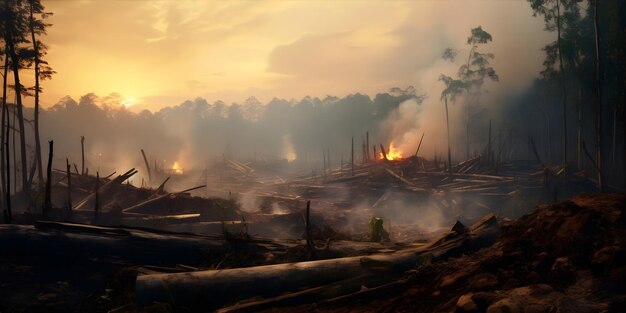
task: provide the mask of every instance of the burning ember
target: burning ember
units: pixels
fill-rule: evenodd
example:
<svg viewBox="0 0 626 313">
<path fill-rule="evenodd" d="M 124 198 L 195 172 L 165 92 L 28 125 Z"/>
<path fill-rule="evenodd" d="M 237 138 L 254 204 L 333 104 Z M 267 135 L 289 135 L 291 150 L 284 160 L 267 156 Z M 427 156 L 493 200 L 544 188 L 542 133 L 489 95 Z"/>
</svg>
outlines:
<svg viewBox="0 0 626 313">
<path fill-rule="evenodd" d="M 179 165 L 177 161 L 175 161 L 172 166 L 171 171 L 174 174 L 183 174 L 183 168 Z"/>
<path fill-rule="evenodd" d="M 393 141 L 392 143 L 391 141 L 388 151 L 386 152 L 386 156 L 388 160 L 392 160 L 401 159 L 402 157 L 402 153 L 394 147 Z"/>
</svg>

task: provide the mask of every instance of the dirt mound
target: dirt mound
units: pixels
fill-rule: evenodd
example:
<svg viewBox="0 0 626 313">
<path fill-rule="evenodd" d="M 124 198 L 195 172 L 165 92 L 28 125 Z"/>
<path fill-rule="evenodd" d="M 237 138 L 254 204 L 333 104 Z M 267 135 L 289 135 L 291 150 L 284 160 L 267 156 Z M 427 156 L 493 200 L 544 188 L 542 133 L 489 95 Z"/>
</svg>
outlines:
<svg viewBox="0 0 626 313">
<path fill-rule="evenodd" d="M 403 292 L 369 299 L 356 299 L 328 304 L 314 309 L 340 312 L 370 312 L 377 311 L 402 312 L 623 312 L 626 302 L 626 194 L 580 194 L 567 201 L 553 205 L 540 205 L 534 212 L 514 221 L 504 221 L 500 238 L 490 247 L 471 254 L 418 268 L 412 275 L 411 282 Z"/>
</svg>

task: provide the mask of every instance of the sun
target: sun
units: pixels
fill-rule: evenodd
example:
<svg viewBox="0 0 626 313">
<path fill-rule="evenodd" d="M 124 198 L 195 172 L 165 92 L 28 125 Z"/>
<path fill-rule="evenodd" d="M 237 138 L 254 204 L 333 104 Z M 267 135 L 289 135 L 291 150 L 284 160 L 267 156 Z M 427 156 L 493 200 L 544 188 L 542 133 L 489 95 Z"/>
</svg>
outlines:
<svg viewBox="0 0 626 313">
<path fill-rule="evenodd" d="M 126 109 L 134 105 L 136 101 L 137 100 L 133 97 L 125 97 L 122 103 Z"/>
</svg>

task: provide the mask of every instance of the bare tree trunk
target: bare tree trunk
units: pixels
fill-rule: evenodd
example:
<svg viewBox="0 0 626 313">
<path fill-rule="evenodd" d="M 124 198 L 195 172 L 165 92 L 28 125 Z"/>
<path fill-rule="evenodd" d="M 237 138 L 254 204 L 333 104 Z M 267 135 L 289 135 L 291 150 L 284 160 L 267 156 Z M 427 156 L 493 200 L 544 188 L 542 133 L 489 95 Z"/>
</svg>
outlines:
<svg viewBox="0 0 626 313">
<path fill-rule="evenodd" d="M 616 137 L 617 135 L 616 128 L 617 130 L 617 115 L 618 115 L 617 111 L 617 107 L 615 107 L 613 113 L 614 117 L 613 122 L 613 131 L 612 138 L 613 142 L 612 147 L 611 171 L 615 170 L 616 151 L 616 147 L 617 141 Z"/>
<path fill-rule="evenodd" d="M 464 159 L 469 160 L 470 158 L 470 137 L 469 133 L 470 125 L 470 106 L 468 103 L 467 108 L 466 127 L 466 158 Z"/>
<path fill-rule="evenodd" d="M 492 152 L 491 154 L 492 149 L 491 147 L 492 139 L 491 141 L 492 135 L 491 136 L 492 126 L 492 121 L 493 120 L 489 119 L 489 123 L 488 140 L 487 157 L 488 163 L 492 164 L 492 158 L 491 160 Z"/>
<path fill-rule="evenodd" d="M 42 211 L 43 219 L 47 219 L 50 212 L 52 208 L 51 197 L 51 183 L 52 177 L 51 173 L 53 156 L 53 142 L 52 139 L 49 143 L 49 149 L 47 169 L 47 178 L 45 190 L 45 195 L 44 206 Z"/>
<path fill-rule="evenodd" d="M 15 91 L 18 120 L 20 134 L 19 136 L 20 142 L 21 164 L 22 194 L 27 200 L 30 196 L 30 186 L 28 185 L 27 174 L 27 158 L 26 151 L 25 132 L 23 110 L 21 95 L 22 91 L 19 74 L 19 60 L 15 49 L 15 45 L 12 41 L 12 33 L 7 36 L 9 38 L 8 43 L 9 51 L 11 58 L 12 69 L 14 76 Z"/>
<path fill-rule="evenodd" d="M 84 175 L 85 173 L 85 161 L 84 144 L 84 140 L 85 140 L 84 136 L 81 136 L 81 173 L 79 174 Z"/>
<path fill-rule="evenodd" d="M 370 148 L 369 137 L 369 133 L 367 130 L 366 135 L 366 154 L 367 162 L 369 163 L 371 159 L 370 156 L 369 151 L 370 153 L 369 146 Z"/>
<path fill-rule="evenodd" d="M 72 206 L 73 208 L 71 193 L 72 188 L 71 183 L 71 167 L 69 161 L 70 160 L 66 158 L 66 165 L 67 185 L 67 200 L 68 212 L 71 213 L 72 211 Z"/>
<path fill-rule="evenodd" d="M 148 174 L 148 180 L 150 184 L 152 180 L 151 169 L 148 160 L 145 153 L 143 149 L 141 149 L 141 151 L 146 167 Z M 256 151 L 255 153 L 255 159 L 256 157 Z M 84 138 L 83 136 L 82 138 Z"/>
<path fill-rule="evenodd" d="M 94 212 L 94 221 L 97 221 L 99 218 L 100 209 L 99 190 L 99 173 L 97 170 L 96 176 L 95 193 Z"/>
<path fill-rule="evenodd" d="M 562 92 L 562 96 L 563 140 L 563 161 L 564 170 L 563 174 L 564 176 L 563 195 L 565 196 L 567 192 L 566 188 L 567 184 L 567 177 L 568 173 L 567 168 L 568 158 L 567 160 L 568 147 L 567 124 L 567 95 L 565 77 L 564 66 L 562 54 L 561 31 L 561 21 L 560 6 L 561 0 L 556 0 L 557 12 L 557 18 L 556 22 L 557 28 L 557 46 L 559 54 L 559 62 L 561 81 Z"/>
<path fill-rule="evenodd" d="M 13 109 L 12 130 L 12 141 L 13 169 L 13 180 L 14 184 L 13 185 L 14 190 L 13 192 L 15 196 L 17 193 L 17 168 L 18 168 L 17 164 L 17 160 L 16 137 L 16 126 L 15 128 L 16 122 L 16 110 L 14 105 Z"/>
<path fill-rule="evenodd" d="M 444 99 L 446 114 L 447 137 L 448 166 L 449 176 L 452 177 L 451 155 L 450 140 L 450 133 L 449 116 L 448 105 L 447 96 L 445 96 Z"/>
<path fill-rule="evenodd" d="M 582 86 L 579 86 L 579 91 L 578 112 L 578 121 L 577 142 L 577 166 L 578 170 L 582 169 L 581 147 L 582 143 L 582 134 L 583 130 L 582 115 Z"/>
<path fill-rule="evenodd" d="M 7 95 L 7 88 L 8 62 L 8 56 L 5 52 L 4 59 L 3 86 L 2 107 L 0 139 L 0 145 L 4 148 L 2 149 L 8 149 L 8 146 L 5 148 L 5 139 L 8 140 L 5 136 L 5 128 L 8 127 L 8 123 L 5 123 L 5 116 L 8 120 L 8 113 L 6 97 Z M 5 169 L 5 158 L 6 154 L 3 150 L 0 157 L 0 170 L 2 194 L 5 192 L 10 193 L 10 191 L 7 187 L 6 182 L 6 175 L 8 175 L 8 165 Z M 5 203 L 3 202 L 3 208 Z"/>
<path fill-rule="evenodd" d="M 354 137 L 352 137 L 351 142 L 351 175 L 354 176 Z"/>
<path fill-rule="evenodd" d="M 39 80 L 39 66 L 40 62 L 39 57 L 39 48 L 38 43 L 35 37 L 34 23 L 33 12 L 33 5 L 31 2 L 30 7 L 30 28 L 35 58 L 34 62 L 35 80 L 34 119 L 35 151 L 35 155 L 37 167 L 38 180 L 38 184 L 40 191 L 43 186 L 43 175 L 41 153 L 40 137 L 39 126 L 39 93 L 40 89 Z"/>
<path fill-rule="evenodd" d="M 596 87 L 595 108 L 596 106 L 596 159 L 599 189 L 602 193 L 606 189 L 603 172 L 602 151 L 602 115 L 601 92 L 601 66 L 599 58 L 599 43 L 598 20 L 598 11 L 597 0 L 594 3 L 594 35 L 595 43 Z"/>
<path fill-rule="evenodd" d="M 5 145 L 5 153 L 6 170 L 7 168 L 6 175 L 6 194 L 5 192 L 6 200 L 6 207 L 5 220 L 7 223 L 11 223 L 12 216 L 11 199 L 11 192 L 10 194 L 11 183 L 9 167 L 10 167 L 9 148 L 9 122 L 8 109 L 5 104 L 4 110 L 6 110 L 6 133 L 5 137 L 6 141 L 2 143 Z M 5 129 L 2 129 L 3 134 Z M 3 122 L 4 125 L 4 119 Z"/>
</svg>

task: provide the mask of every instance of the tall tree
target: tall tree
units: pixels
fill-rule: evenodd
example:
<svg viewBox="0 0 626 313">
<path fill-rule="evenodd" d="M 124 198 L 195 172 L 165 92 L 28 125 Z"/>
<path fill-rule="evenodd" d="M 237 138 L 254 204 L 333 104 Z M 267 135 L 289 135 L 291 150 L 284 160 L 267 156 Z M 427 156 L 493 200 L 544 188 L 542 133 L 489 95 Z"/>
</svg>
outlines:
<svg viewBox="0 0 626 313">
<path fill-rule="evenodd" d="M 487 44 L 493 40 L 490 34 L 479 26 L 472 29 L 466 43 L 470 48 L 467 57 L 467 61 L 459 67 L 457 80 L 449 76 L 441 75 L 439 80 L 443 81 L 446 87 L 442 93 L 442 98 L 445 102 L 447 98 L 454 101 L 456 96 L 463 95 L 465 98 L 466 120 L 466 150 L 465 156 L 469 160 L 470 152 L 470 125 L 472 117 L 472 109 L 480 105 L 480 100 L 484 84 L 487 79 L 498 82 L 499 78 L 494 68 L 490 66 L 490 61 L 496 57 L 491 53 L 484 53 L 479 51 L 480 45 Z M 448 48 L 442 53 L 442 58 L 454 62 L 457 56 L 459 51 L 452 48 Z"/>
<path fill-rule="evenodd" d="M 43 58 L 47 52 L 47 46 L 37 39 L 37 36 L 41 36 L 46 34 L 46 29 L 50 24 L 45 23 L 45 19 L 52 14 L 45 12 L 40 0 L 29 0 L 29 27 L 33 49 L 32 58 L 30 58 L 34 64 L 35 79 L 34 94 L 34 122 L 35 144 L 35 154 L 37 169 L 39 189 L 43 189 L 43 171 L 41 155 L 40 135 L 39 128 L 39 94 L 41 91 L 40 84 L 40 80 L 49 79 L 54 72 Z"/>
</svg>

